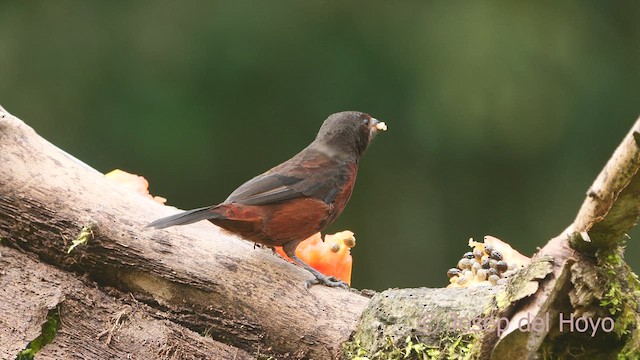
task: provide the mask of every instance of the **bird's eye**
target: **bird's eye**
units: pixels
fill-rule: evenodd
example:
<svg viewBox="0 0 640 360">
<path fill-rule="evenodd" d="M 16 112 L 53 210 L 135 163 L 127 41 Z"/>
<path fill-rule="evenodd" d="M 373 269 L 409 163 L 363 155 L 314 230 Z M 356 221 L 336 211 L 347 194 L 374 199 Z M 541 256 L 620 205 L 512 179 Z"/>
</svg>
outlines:
<svg viewBox="0 0 640 360">
<path fill-rule="evenodd" d="M 363 118 L 362 124 L 365 125 L 369 125 L 370 119 L 365 118 L 364 120 Z"/>
</svg>

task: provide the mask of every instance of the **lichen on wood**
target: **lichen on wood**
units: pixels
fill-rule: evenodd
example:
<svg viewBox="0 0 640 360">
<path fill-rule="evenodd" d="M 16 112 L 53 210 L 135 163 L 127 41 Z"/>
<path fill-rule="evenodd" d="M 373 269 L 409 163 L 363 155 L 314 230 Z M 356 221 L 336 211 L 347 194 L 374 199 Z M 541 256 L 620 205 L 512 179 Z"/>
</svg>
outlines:
<svg viewBox="0 0 640 360">
<path fill-rule="evenodd" d="M 467 288 L 451 288 L 431 289 L 427 288 L 411 289 L 395 289 L 387 290 L 374 296 L 364 311 L 356 332 L 345 346 L 353 354 L 365 354 L 372 359 L 389 359 L 389 352 L 406 349 L 408 343 L 421 345 L 424 356 L 445 354 L 456 351 L 470 355 L 473 347 L 478 345 L 476 340 L 484 329 L 480 328 L 484 319 L 490 318 L 491 310 L 495 308 L 495 295 L 501 290 L 500 286 L 479 286 Z"/>
</svg>

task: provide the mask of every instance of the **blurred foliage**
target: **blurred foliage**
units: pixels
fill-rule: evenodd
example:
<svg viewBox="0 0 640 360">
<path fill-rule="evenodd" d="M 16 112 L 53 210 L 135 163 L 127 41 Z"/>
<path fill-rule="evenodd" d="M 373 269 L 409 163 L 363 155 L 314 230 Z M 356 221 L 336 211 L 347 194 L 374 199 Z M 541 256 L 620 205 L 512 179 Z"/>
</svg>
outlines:
<svg viewBox="0 0 640 360">
<path fill-rule="evenodd" d="M 103 172 L 118 168 L 147 176 L 153 193 L 169 198 L 170 203 L 183 209 L 217 203 L 242 182 L 295 154 L 310 142 L 326 115 L 343 110 L 363 110 L 388 123 L 390 131 L 378 137 L 363 160 L 356 188 L 349 206 L 330 231 L 353 229 L 359 242 L 354 250 L 354 287 L 365 288 L 446 285 L 446 272 L 467 249 L 467 238 L 493 234 L 529 255 L 572 221 L 593 179 L 639 114 L 640 54 L 640 2 L 380 2 L 299 2 L 269 1 L 4 2 L 0 4 L 0 105 L 26 121 L 50 141 Z M 628 243 L 627 258 L 637 270 L 640 258 L 635 232 Z"/>
</svg>

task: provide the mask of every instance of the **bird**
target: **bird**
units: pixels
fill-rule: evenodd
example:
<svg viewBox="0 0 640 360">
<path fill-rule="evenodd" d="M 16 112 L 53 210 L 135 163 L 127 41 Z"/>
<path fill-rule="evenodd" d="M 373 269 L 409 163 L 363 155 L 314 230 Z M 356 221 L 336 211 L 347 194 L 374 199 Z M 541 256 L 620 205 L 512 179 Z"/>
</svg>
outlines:
<svg viewBox="0 0 640 360">
<path fill-rule="evenodd" d="M 305 287 L 320 284 L 330 287 L 349 288 L 346 283 L 334 277 L 326 276 L 304 262 L 296 255 L 295 250 L 301 241 L 331 225 L 344 209 L 353 191 L 360 160 L 377 133 L 387 130 L 387 125 L 368 114 L 356 111 L 345 111 L 330 115 L 322 124 L 315 139 L 305 148 L 290 159 L 251 179 L 241 185 L 220 204 L 185 211 L 151 222 L 147 227 L 161 229 L 172 226 L 189 224 L 203 220 L 207 220 L 227 231 L 249 241 L 270 247 L 281 246 L 286 255 L 297 264 L 312 273 L 315 279 L 305 281 Z"/>
</svg>

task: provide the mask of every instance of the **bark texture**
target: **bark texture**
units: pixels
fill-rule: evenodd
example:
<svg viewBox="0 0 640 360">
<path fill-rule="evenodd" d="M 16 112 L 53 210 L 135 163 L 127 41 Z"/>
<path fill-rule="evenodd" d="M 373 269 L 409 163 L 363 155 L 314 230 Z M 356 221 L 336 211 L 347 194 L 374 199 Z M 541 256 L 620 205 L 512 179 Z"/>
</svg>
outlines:
<svg viewBox="0 0 640 360">
<path fill-rule="evenodd" d="M 59 330 L 52 342 L 35 355 L 37 359 L 125 359 L 129 356 L 140 359 L 254 359 L 248 352 L 214 341 L 164 318 L 164 312 L 137 301 L 130 295 L 111 288 L 100 289 L 88 281 L 83 282 L 73 275 L 41 262 L 14 249 L 2 248 L 0 286 L 0 359 L 15 359 L 17 354 L 41 334 L 43 324 L 53 315 L 60 319 Z"/>
</svg>

